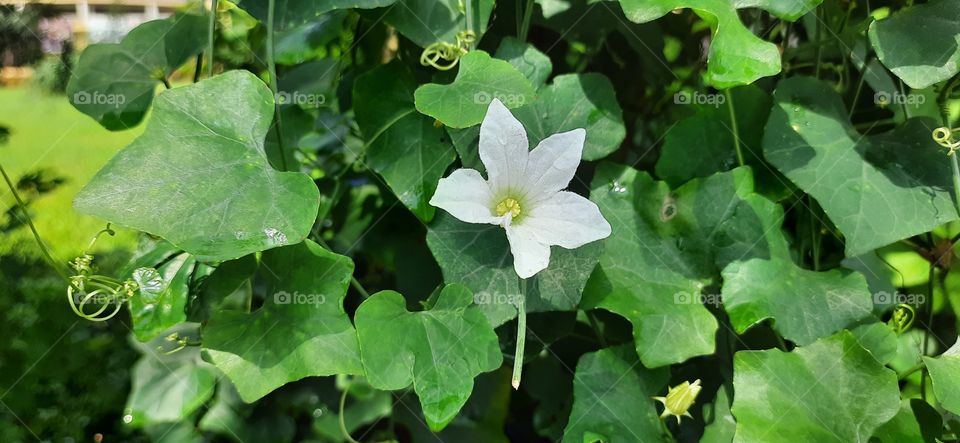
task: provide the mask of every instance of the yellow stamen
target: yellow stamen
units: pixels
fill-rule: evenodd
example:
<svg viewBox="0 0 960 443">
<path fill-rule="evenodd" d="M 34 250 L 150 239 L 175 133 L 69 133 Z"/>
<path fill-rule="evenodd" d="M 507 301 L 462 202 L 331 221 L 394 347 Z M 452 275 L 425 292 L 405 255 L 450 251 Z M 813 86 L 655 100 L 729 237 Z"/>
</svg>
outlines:
<svg viewBox="0 0 960 443">
<path fill-rule="evenodd" d="M 503 216 L 509 212 L 512 216 L 514 218 L 518 217 L 521 213 L 521 207 L 519 203 L 516 199 L 512 198 L 506 198 L 497 204 L 496 211 L 498 216 Z"/>
</svg>

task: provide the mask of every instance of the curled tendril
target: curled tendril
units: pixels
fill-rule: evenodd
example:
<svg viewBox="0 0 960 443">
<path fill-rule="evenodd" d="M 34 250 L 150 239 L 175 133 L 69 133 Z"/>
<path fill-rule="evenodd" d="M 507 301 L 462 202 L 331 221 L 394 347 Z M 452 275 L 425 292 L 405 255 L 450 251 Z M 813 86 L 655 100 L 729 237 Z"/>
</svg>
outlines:
<svg viewBox="0 0 960 443">
<path fill-rule="evenodd" d="M 960 150 L 960 140 L 955 140 L 953 136 L 955 132 L 960 132 L 960 128 L 939 127 L 935 129 L 932 134 L 933 140 L 941 146 L 948 150 L 947 155 L 954 155 L 959 148 Z"/>
<path fill-rule="evenodd" d="M 85 251 L 81 256 L 77 257 L 69 263 L 74 272 L 67 289 L 67 298 L 72 310 L 80 317 L 92 321 L 105 321 L 116 315 L 122 309 L 122 304 L 128 300 L 135 294 L 139 287 L 137 283 L 129 278 L 123 282 L 107 276 L 95 274 L 92 267 L 94 257 Z M 98 232 L 92 239 L 88 246 L 87 250 L 92 249 L 99 237 L 106 232 L 111 236 L 115 234 L 108 223 L 105 229 Z"/>
<path fill-rule="evenodd" d="M 476 34 L 471 30 L 459 31 L 456 37 L 456 43 L 438 42 L 432 44 L 425 48 L 420 58 L 420 63 L 425 66 L 430 66 L 443 71 L 451 69 L 457 65 L 461 57 L 468 52 L 470 47 L 476 40 Z"/>
<path fill-rule="evenodd" d="M 910 305 L 900 303 L 894 308 L 893 313 L 887 324 L 895 333 L 899 335 L 907 331 L 912 325 L 915 319 L 916 315 L 915 309 Z"/>
<path fill-rule="evenodd" d="M 175 345 L 175 347 L 171 349 L 165 349 L 165 346 L 160 345 L 155 348 L 164 355 L 171 355 L 189 346 L 198 346 L 201 344 L 196 341 L 192 341 L 187 337 L 180 336 L 178 332 L 173 332 L 165 337 L 164 340 Z"/>
</svg>

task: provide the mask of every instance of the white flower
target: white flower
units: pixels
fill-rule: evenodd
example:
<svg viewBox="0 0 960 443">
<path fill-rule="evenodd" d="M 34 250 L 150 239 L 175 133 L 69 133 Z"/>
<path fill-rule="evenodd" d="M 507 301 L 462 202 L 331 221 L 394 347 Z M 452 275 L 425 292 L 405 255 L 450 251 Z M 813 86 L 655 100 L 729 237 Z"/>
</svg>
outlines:
<svg viewBox="0 0 960 443">
<path fill-rule="evenodd" d="M 443 209 L 459 220 L 470 223 L 492 224 L 504 227 L 514 259 L 514 267 L 519 277 L 528 278 L 548 267 L 551 245 L 572 249 L 609 236 L 612 229 L 594 203 L 581 196 L 564 190 L 572 179 L 580 162 L 586 133 L 583 128 L 552 135 L 541 142 L 530 152 L 526 133 L 521 124 L 499 100 L 493 99 L 480 128 L 479 153 L 488 175 L 486 181 L 477 170 L 459 169 L 440 181 L 430 204 Z"/>
</svg>

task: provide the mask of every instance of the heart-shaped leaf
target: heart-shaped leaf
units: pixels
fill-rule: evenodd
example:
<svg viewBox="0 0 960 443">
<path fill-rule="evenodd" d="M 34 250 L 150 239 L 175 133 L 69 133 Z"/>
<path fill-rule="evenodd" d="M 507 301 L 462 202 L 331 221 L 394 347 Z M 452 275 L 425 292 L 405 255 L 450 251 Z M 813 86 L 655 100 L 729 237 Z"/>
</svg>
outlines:
<svg viewBox="0 0 960 443">
<path fill-rule="evenodd" d="M 327 251 L 309 240 L 299 244 L 263 252 L 259 273 L 266 282 L 267 292 L 263 306 L 251 313 L 225 310 L 213 314 L 203 331 L 203 349 L 206 359 L 215 365 L 233 382 L 244 401 L 252 402 L 285 384 L 305 377 L 339 374 L 362 374 L 355 330 L 341 304 L 354 268 L 349 258 Z"/>
<path fill-rule="evenodd" d="M 146 347 L 145 353 L 133 367 L 131 378 L 131 391 L 127 401 L 125 422 L 134 427 L 142 427 L 160 423 L 178 422 L 189 417 L 213 396 L 216 384 L 217 372 L 215 368 L 200 359 L 198 347 L 188 347 L 168 355 L 158 352 L 151 347 Z"/>
<path fill-rule="evenodd" d="M 960 71 L 960 0 L 934 0 L 924 4 L 915 5 L 886 19 L 871 23 L 868 34 L 873 47 L 882 63 L 912 88 L 921 89 L 948 79 Z"/>
<path fill-rule="evenodd" d="M 133 29 L 118 43 L 92 44 L 83 51 L 69 81 L 66 91 L 70 102 L 80 111 L 97 120 L 101 125 L 110 130 L 128 129 L 140 123 L 152 103 L 156 89 L 173 71 L 202 50 L 207 41 L 207 18 L 188 14 L 178 14 L 166 19 L 146 22 Z"/>
<path fill-rule="evenodd" d="M 408 312 L 402 295 L 393 291 L 382 291 L 365 300 L 356 311 L 355 320 L 364 367 L 370 384 L 377 389 L 394 390 L 405 388 L 412 383 L 419 398 L 427 422 L 434 431 L 442 429 L 454 418 L 466 401 L 473 389 L 473 380 L 478 374 L 500 368 L 502 358 L 497 336 L 481 312 L 472 303 L 472 295 L 466 287 L 448 284 L 442 291 L 431 309 L 420 312 Z"/>
<path fill-rule="evenodd" d="M 97 216 L 118 224 L 160 236 L 201 260 L 224 260 L 303 240 L 310 231 L 319 207 L 319 192 L 310 178 L 301 173 L 275 171 L 269 165 L 264 150 L 264 137 L 272 121 L 273 95 L 263 82 L 247 71 L 231 71 L 192 85 L 160 93 L 151 119 L 144 133 L 107 163 L 77 195 L 74 204 L 79 212 Z"/>
</svg>

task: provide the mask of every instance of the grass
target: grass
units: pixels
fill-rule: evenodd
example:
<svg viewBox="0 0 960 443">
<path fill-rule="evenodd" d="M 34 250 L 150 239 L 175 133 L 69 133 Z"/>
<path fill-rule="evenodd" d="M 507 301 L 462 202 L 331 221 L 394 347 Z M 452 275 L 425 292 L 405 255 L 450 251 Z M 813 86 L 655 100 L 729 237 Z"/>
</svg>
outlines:
<svg viewBox="0 0 960 443">
<path fill-rule="evenodd" d="M 72 207 L 72 199 L 87 181 L 117 152 L 142 131 L 142 126 L 128 131 L 111 132 L 101 127 L 96 121 L 74 109 L 64 96 L 45 94 L 32 87 L 0 89 L 0 124 L 9 128 L 11 132 L 8 144 L 0 146 L 0 162 L 15 181 L 23 174 L 43 167 L 53 175 L 66 179 L 65 183 L 53 191 L 38 198 L 29 208 L 38 230 L 57 260 L 65 262 L 82 253 L 92 236 L 105 226 L 105 221 L 77 213 Z M 28 229 L 19 228 L 7 234 L 0 234 L 0 256 L 13 254 L 23 257 L 39 257 L 40 251 Z M 101 237 L 95 250 L 132 250 L 137 241 L 133 231 L 117 230 L 117 237 Z M 15 204 L 9 189 L 4 185 L 0 189 L 0 209 L 5 209 Z"/>
</svg>

